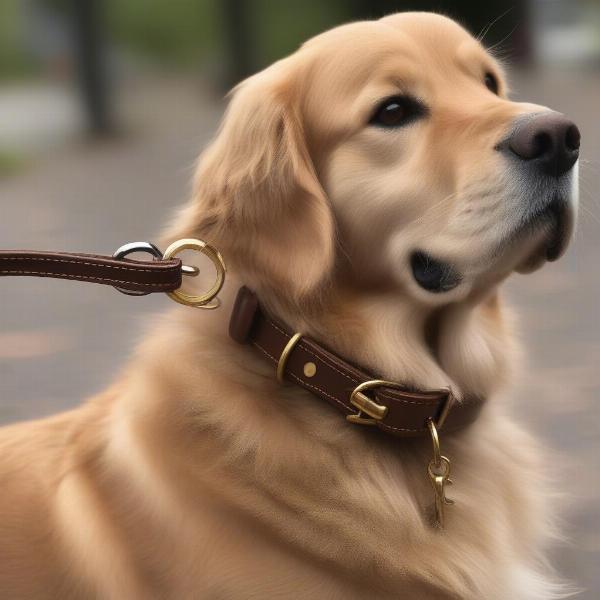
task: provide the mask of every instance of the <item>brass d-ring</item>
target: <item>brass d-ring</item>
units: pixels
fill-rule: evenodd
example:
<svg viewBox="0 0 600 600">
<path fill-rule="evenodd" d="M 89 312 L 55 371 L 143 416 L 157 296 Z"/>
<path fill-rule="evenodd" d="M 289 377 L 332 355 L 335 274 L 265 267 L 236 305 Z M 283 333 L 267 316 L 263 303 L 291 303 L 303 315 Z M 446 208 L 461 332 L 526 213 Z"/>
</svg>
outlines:
<svg viewBox="0 0 600 600">
<path fill-rule="evenodd" d="M 303 334 L 297 332 L 289 339 L 281 353 L 277 365 L 276 376 L 279 383 L 283 384 L 286 365 L 290 354 L 300 340 Z"/>
<path fill-rule="evenodd" d="M 168 296 L 177 302 L 184 305 L 207 309 L 215 309 L 221 304 L 216 297 L 222 288 L 225 279 L 226 269 L 223 259 L 219 252 L 212 246 L 201 240 L 188 238 L 179 240 L 172 243 L 165 251 L 162 257 L 166 260 L 172 258 L 182 251 L 188 249 L 200 252 L 208 257 L 214 265 L 216 272 L 216 279 L 211 289 L 206 293 L 199 295 L 188 294 L 178 290 L 167 292 Z"/>
<path fill-rule="evenodd" d="M 442 461 L 442 457 L 441 453 L 439 437 L 437 428 L 433 419 L 430 417 L 427 421 L 428 428 L 430 433 L 433 447 L 433 458 L 431 462 L 435 468 L 440 468 Z"/>
</svg>

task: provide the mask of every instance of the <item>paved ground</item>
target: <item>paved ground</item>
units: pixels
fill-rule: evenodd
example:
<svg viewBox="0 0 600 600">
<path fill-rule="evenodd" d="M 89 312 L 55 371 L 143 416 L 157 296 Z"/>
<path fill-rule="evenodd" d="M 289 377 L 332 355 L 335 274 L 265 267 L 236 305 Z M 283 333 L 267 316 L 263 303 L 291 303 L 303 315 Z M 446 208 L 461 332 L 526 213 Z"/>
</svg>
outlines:
<svg viewBox="0 0 600 600">
<path fill-rule="evenodd" d="M 600 75 L 591 73 L 554 73 L 545 77 L 538 74 L 522 74 L 515 80 L 516 95 L 560 109 L 575 118 L 584 132 L 581 223 L 576 242 L 565 259 L 528 278 L 516 276 L 508 288 L 521 316 L 523 334 L 531 358 L 513 395 L 530 426 L 552 447 L 547 461 L 559 464 L 555 473 L 561 488 L 572 493 L 566 513 L 566 529 L 573 543 L 557 550 L 556 561 L 562 571 L 587 590 L 579 597 L 591 600 L 600 594 L 600 487 L 598 460 L 600 437 L 598 402 L 600 374 L 599 274 L 600 248 L 600 121 L 596 113 L 600 96 Z M 124 138 L 93 145 L 76 143 L 36 163 L 30 169 L 0 183 L 0 247 L 22 247 L 110 253 L 124 241 L 154 239 L 175 206 L 187 197 L 193 159 L 217 123 L 221 108 L 214 99 L 191 86 L 173 80 L 166 88 L 141 88 L 130 95 L 128 109 L 133 110 L 132 131 Z M 0 321 L 0 423 L 44 415 L 78 404 L 83 398 L 103 388 L 124 361 L 143 330 L 143 323 L 165 307 L 165 298 L 130 299 L 107 288 L 47 280 L 15 279 L 2 282 Z"/>
</svg>

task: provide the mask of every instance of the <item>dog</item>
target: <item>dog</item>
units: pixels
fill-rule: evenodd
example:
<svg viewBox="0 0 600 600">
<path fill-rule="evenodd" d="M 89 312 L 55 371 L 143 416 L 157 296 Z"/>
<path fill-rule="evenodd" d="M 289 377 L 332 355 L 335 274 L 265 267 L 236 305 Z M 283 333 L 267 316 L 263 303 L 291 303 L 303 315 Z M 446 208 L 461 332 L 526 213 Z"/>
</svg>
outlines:
<svg viewBox="0 0 600 600">
<path fill-rule="evenodd" d="M 43 420 L 4 427 L 0 434 L 0 597 L 36 599 L 264 598 L 548 599 L 565 592 L 543 554 L 555 533 L 541 450 L 505 406 L 501 396 L 518 353 L 512 317 L 498 289 L 511 272 L 530 272 L 562 255 L 572 234 L 576 214 L 579 131 L 567 117 L 541 106 L 510 101 L 502 67 L 467 30 L 446 17 L 428 13 L 400 13 L 377 20 L 346 24 L 310 39 L 299 50 L 241 83 L 234 91 L 221 128 L 200 159 L 192 199 L 166 230 L 165 238 L 200 237 L 220 249 L 229 272 L 219 311 L 196 311 L 179 306 L 159 320 L 111 388 L 74 410 Z M 400 439 L 346 422 L 336 411 L 296 385 L 277 383 L 273 366 L 251 347 L 238 344 L 227 337 L 227 322 L 236 290 L 243 284 L 253 289 L 267 313 L 381 377 L 420 389 L 451 388 L 459 403 L 468 393 L 488 399 L 479 418 L 463 431 L 440 434 L 443 451 L 452 459 L 452 482 L 445 529 L 433 528 L 426 514 L 433 496 L 426 469 L 431 453 L 431 439 Z"/>
</svg>

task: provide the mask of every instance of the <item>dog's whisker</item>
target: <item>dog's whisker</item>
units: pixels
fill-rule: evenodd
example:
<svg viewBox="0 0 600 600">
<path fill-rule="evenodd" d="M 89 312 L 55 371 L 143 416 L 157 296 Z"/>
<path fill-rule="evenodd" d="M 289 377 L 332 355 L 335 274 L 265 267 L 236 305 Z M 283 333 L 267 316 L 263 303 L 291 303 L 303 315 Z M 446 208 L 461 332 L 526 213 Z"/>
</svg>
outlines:
<svg viewBox="0 0 600 600">
<path fill-rule="evenodd" d="M 478 41 L 482 42 L 493 26 L 497 23 L 512 11 L 513 7 L 511 6 L 485 26 L 482 29 L 476 37 Z"/>
<path fill-rule="evenodd" d="M 584 212 L 589 216 L 599 225 L 600 225 L 600 218 L 599 218 L 591 211 L 589 207 L 588 207 L 584 204 L 580 204 L 580 207 L 582 210 Z"/>
<path fill-rule="evenodd" d="M 600 162 L 580 159 L 580 168 L 585 171 L 590 170 L 596 170 L 593 172 L 597 172 L 600 167 Z"/>
<path fill-rule="evenodd" d="M 452 192 L 427 209 L 422 215 L 413 221 L 413 223 L 418 224 L 429 217 L 433 211 L 438 209 L 450 211 L 454 208 L 451 203 L 451 200 L 458 196 L 458 192 Z"/>
<path fill-rule="evenodd" d="M 497 48 L 501 48 L 502 44 L 504 44 L 507 40 L 511 38 L 518 26 L 518 24 L 516 24 L 506 36 L 501 40 L 492 46 L 488 48 L 487 47 L 487 51 L 493 54 L 495 54 Z"/>
<path fill-rule="evenodd" d="M 582 178 L 588 175 L 588 173 L 593 176 L 596 176 L 600 174 L 600 163 L 592 162 L 584 162 L 580 167 L 580 177 Z"/>
<path fill-rule="evenodd" d="M 580 206 L 585 206 L 589 209 L 592 207 L 600 209 L 599 201 L 588 189 L 582 186 L 582 192 L 585 192 L 580 195 Z"/>
</svg>

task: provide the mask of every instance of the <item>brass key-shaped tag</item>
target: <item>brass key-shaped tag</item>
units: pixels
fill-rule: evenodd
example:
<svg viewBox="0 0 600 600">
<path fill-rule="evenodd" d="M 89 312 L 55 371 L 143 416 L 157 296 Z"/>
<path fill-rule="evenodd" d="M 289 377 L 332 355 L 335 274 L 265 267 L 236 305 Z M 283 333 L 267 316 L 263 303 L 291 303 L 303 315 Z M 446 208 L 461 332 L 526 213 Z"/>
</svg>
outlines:
<svg viewBox="0 0 600 600">
<path fill-rule="evenodd" d="M 430 418 L 428 425 L 432 439 L 434 456 L 428 465 L 428 475 L 434 491 L 435 523 L 438 527 L 443 528 L 445 521 L 444 509 L 445 505 L 451 505 L 455 502 L 447 498 L 445 487 L 452 484 L 450 477 L 450 460 L 445 456 L 441 455 L 438 432 L 434 422 Z"/>
<path fill-rule="evenodd" d="M 445 486 L 453 483 L 449 478 L 450 468 L 450 462 L 447 457 L 441 456 L 440 465 L 436 466 L 433 460 L 428 464 L 428 474 L 434 491 L 435 513 L 435 522 L 438 527 L 443 528 L 445 523 L 444 506 L 454 504 L 453 500 L 447 498 L 445 494 Z"/>
</svg>

